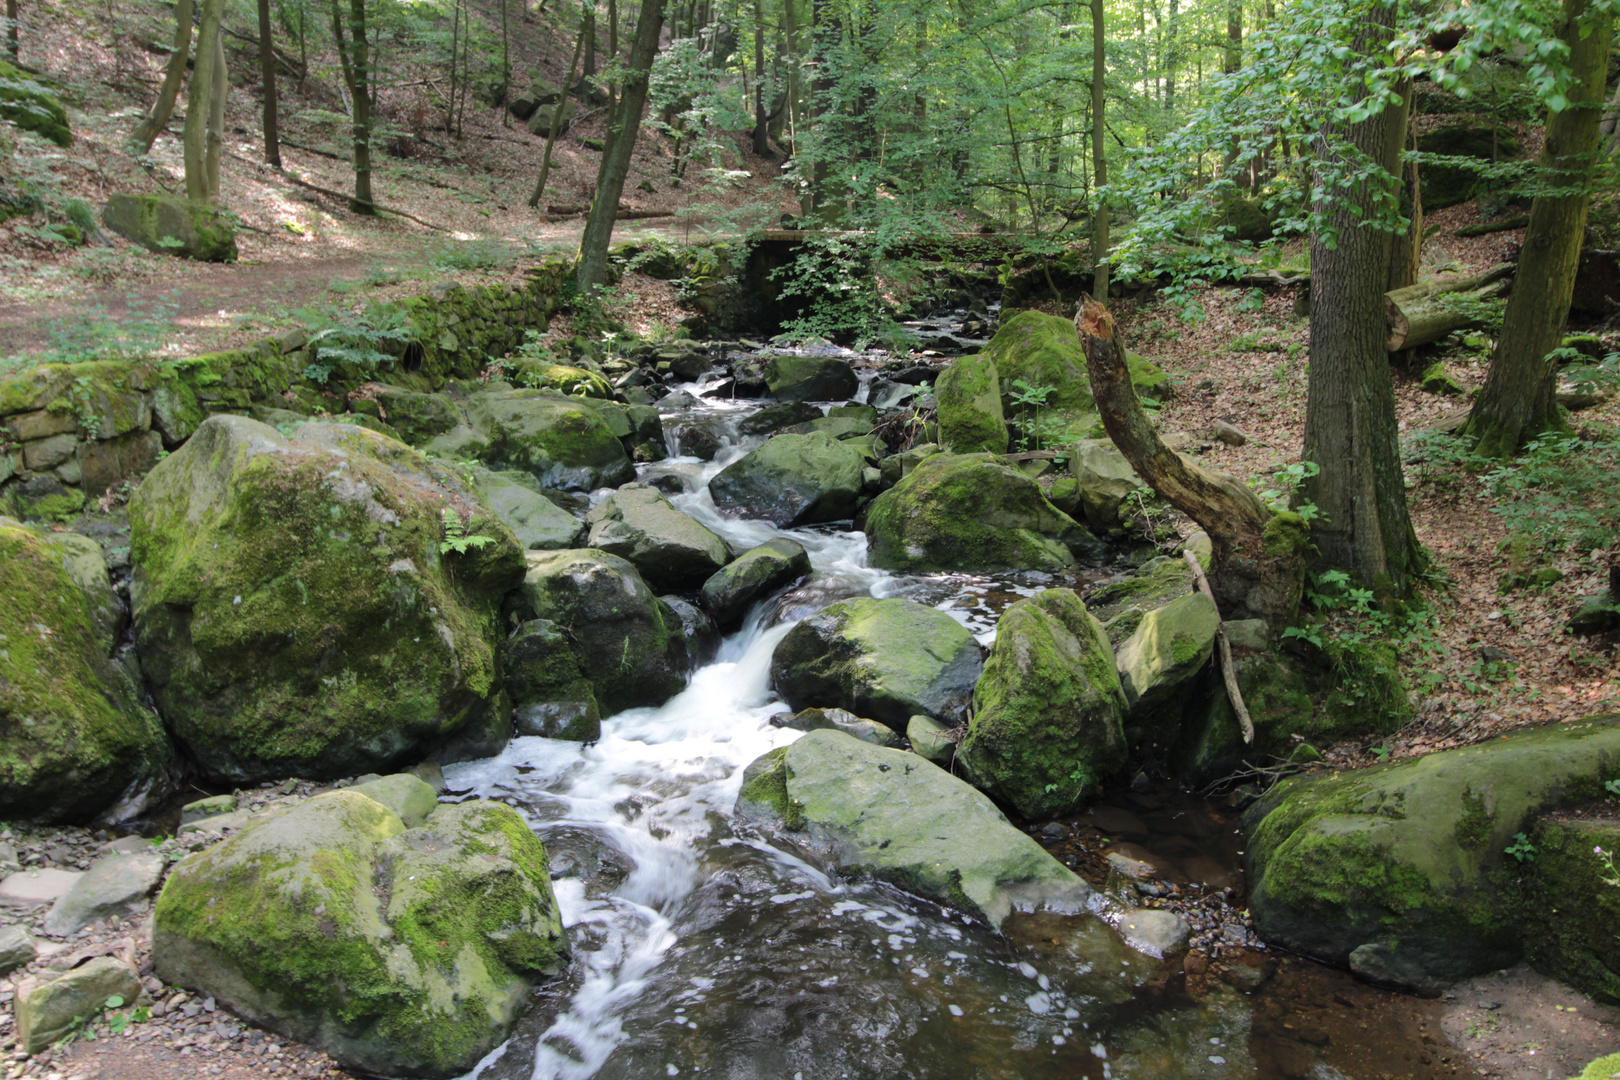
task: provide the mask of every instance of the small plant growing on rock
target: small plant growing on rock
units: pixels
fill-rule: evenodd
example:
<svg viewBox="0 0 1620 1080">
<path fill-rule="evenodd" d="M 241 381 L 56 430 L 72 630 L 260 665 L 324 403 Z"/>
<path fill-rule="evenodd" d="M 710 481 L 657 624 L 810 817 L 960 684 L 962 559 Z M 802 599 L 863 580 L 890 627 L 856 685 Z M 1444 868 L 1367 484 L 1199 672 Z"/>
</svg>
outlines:
<svg viewBox="0 0 1620 1080">
<path fill-rule="evenodd" d="M 442 519 L 445 535 L 439 546 L 441 554 L 464 554 L 469 550 L 482 548 L 494 542 L 492 537 L 480 534 L 468 534 L 464 523 L 455 511 L 447 507 L 442 510 Z"/>
<path fill-rule="evenodd" d="M 1504 849 L 1504 853 L 1513 857 L 1521 864 L 1533 861 L 1537 852 L 1537 848 L 1524 832 L 1515 833 L 1513 843 Z"/>
</svg>

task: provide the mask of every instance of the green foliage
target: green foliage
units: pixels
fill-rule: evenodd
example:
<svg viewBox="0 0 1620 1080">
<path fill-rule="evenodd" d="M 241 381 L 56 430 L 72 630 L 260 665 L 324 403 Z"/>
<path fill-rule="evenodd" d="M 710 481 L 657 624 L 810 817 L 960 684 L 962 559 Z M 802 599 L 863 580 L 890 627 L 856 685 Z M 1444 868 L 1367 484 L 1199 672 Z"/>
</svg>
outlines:
<svg viewBox="0 0 1620 1080">
<path fill-rule="evenodd" d="M 470 550 L 480 549 L 495 542 L 494 538 L 483 534 L 467 534 L 465 524 L 455 511 L 447 507 L 442 510 L 444 537 L 438 546 L 441 554 L 464 554 Z"/>
<path fill-rule="evenodd" d="M 1524 832 L 1514 834 L 1513 843 L 1504 849 L 1504 853 L 1513 857 L 1521 864 L 1533 861 L 1537 851 L 1537 847 Z"/>
<path fill-rule="evenodd" d="M 1612 438 L 1589 440 L 1561 434 L 1550 434 L 1531 443 L 1517 460 L 1493 464 L 1478 479 L 1485 492 L 1493 501 L 1492 510 L 1502 518 L 1513 536 L 1522 538 L 1546 553 L 1585 552 L 1609 545 L 1620 530 L 1620 485 L 1614 481 L 1620 474 L 1620 443 Z"/>
<path fill-rule="evenodd" d="M 900 345 L 905 339 L 889 308 L 878 293 L 872 262 L 880 254 L 878 242 L 866 237 L 822 233 L 800 244 L 794 261 L 773 272 L 772 279 L 779 285 L 779 300 L 791 305 L 796 298 L 803 313 L 783 321 L 782 342 L 795 343 L 819 339 L 851 341 L 859 349 L 876 342 Z"/>
<path fill-rule="evenodd" d="M 1320 474 L 1320 466 L 1314 461 L 1292 463 L 1273 473 L 1272 480 L 1275 487 L 1260 489 L 1258 493 L 1262 500 L 1278 509 L 1290 509 L 1305 521 L 1326 520 L 1326 516 L 1315 504 L 1307 500 L 1298 501 L 1297 505 L 1290 507 L 1289 503 L 1294 501 L 1300 488 L 1306 480 Z"/>
<path fill-rule="evenodd" d="M 325 385 L 342 365 L 352 365 L 363 378 L 369 378 L 377 369 L 389 367 L 394 363 L 395 353 L 388 351 L 390 345 L 399 353 L 412 341 L 404 310 L 396 306 L 372 305 L 360 314 L 335 310 L 307 309 L 300 313 L 303 322 L 312 330 L 306 346 L 311 358 L 303 373 L 306 379 Z"/>
<path fill-rule="evenodd" d="M 148 301 L 132 293 L 127 296 L 125 311 L 116 315 L 101 303 L 80 310 L 74 319 L 55 320 L 48 328 L 48 347 L 42 352 L 0 357 L 0 376 L 23 371 L 40 364 L 147 359 L 161 352 L 175 328 L 179 307 L 179 289 Z"/>
<path fill-rule="evenodd" d="M 516 258 L 514 252 L 503 240 L 484 238 L 447 244 L 434 254 L 431 265 L 434 270 L 444 272 L 499 269 L 511 266 Z"/>
<path fill-rule="evenodd" d="M 1019 432 L 1018 446 L 1021 451 L 1039 451 L 1046 445 L 1062 441 L 1066 427 L 1063 418 L 1050 415 L 1043 416 L 1040 411 L 1056 388 L 1049 385 L 1032 385 L 1020 378 L 1014 378 L 1008 384 L 1012 388 L 1011 403 L 1018 408 L 1017 415 L 1008 422 Z M 1067 460 L 1066 454 L 1057 464 L 1061 464 Z"/>
</svg>

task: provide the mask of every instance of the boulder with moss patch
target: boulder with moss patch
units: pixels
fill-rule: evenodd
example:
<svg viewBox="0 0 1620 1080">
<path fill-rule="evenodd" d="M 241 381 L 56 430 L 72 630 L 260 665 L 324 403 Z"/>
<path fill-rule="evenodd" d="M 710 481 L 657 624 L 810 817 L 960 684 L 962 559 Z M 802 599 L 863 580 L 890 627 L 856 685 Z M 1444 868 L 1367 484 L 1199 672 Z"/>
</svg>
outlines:
<svg viewBox="0 0 1620 1080">
<path fill-rule="evenodd" d="M 539 982 L 561 973 L 568 955 L 542 845 L 515 810 L 483 799 L 439 807 L 420 827 L 408 829 L 392 810 L 356 791 L 334 791 L 309 800 L 182 861 L 172 872 L 155 907 L 153 939 L 154 968 L 162 980 L 209 996 L 257 1025 L 320 1048 L 353 1069 L 387 1076 L 448 1077 L 464 1074 L 508 1035 Z"/>
<path fill-rule="evenodd" d="M 109 230 L 153 252 L 209 262 L 234 262 L 237 257 L 234 230 L 229 221 L 217 208 L 188 200 L 178 195 L 133 195 L 120 193 L 111 196 L 102 213 L 103 222 Z"/>
<path fill-rule="evenodd" d="M 800 543 L 785 537 L 779 537 L 752 548 L 714 573 L 702 586 L 702 602 L 722 629 L 730 629 L 741 623 L 752 604 L 808 575 L 811 570 L 811 562 L 807 551 Z"/>
<path fill-rule="evenodd" d="M 1214 601 L 1199 591 L 1148 612 L 1118 651 L 1115 662 L 1132 716 L 1140 716 L 1166 705 L 1186 689 L 1210 659 L 1221 620 Z"/>
<path fill-rule="evenodd" d="M 160 720 L 144 702 L 139 669 L 120 648 L 128 619 L 109 579 L 101 551 L 92 540 L 72 534 L 47 534 L 0 516 L 0 819 L 52 822 L 122 820 L 146 810 L 169 793 L 172 751 Z"/>
<path fill-rule="evenodd" d="M 500 518 L 525 550 L 554 550 L 576 547 L 584 541 L 589 527 L 581 520 L 557 505 L 543 494 L 539 484 L 529 473 L 515 470 L 499 472 L 474 466 L 470 473 L 483 503 Z"/>
<path fill-rule="evenodd" d="M 998 925 L 1013 911 L 1051 911 L 1073 915 L 1085 910 L 1093 895 L 1090 888 L 1008 820 L 987 797 L 918 755 L 871 745 L 834 730 L 816 730 L 788 746 L 770 752 L 748 766 L 737 804 L 738 816 L 779 835 L 799 850 L 852 874 L 874 878 Z"/>
<path fill-rule="evenodd" d="M 763 376 L 771 397 L 784 401 L 838 401 L 853 398 L 858 388 L 858 380 L 848 361 L 836 357 L 790 354 L 774 354 L 764 365 Z"/>
<path fill-rule="evenodd" d="M 71 146 L 72 137 L 66 112 L 59 100 L 44 86 L 8 62 L 0 61 L 0 117 L 11 121 L 23 130 L 31 131 L 64 148 Z"/>
<path fill-rule="evenodd" d="M 306 423 L 289 440 L 265 425 L 241 417 L 215 416 L 181 449 L 154 468 L 130 504 L 135 632 L 151 690 L 171 730 L 209 778 L 240 783 L 295 775 L 319 779 L 384 769 L 410 756 L 436 752 L 444 761 L 496 752 L 511 730 L 497 664 L 501 602 L 523 579 L 522 553 L 510 531 L 483 506 L 457 475 L 392 439 L 350 425 Z M 448 535 L 450 515 L 460 538 Z"/>
<path fill-rule="evenodd" d="M 601 713 L 593 685 L 578 660 L 578 641 L 564 628 L 547 619 L 536 619 L 523 623 L 506 642 L 503 652 L 508 688 L 513 708 L 517 734 L 592 743 L 601 735 Z"/>
<path fill-rule="evenodd" d="M 617 486 L 634 479 L 634 469 L 622 443 L 595 408 L 580 399 L 570 399 L 550 391 L 493 389 L 471 395 L 466 404 L 467 423 L 428 442 L 426 449 L 441 456 L 476 459 L 498 470 L 526 471 L 545 487 L 586 491 Z"/>
<path fill-rule="evenodd" d="M 1127 707 L 1111 648 L 1101 626 L 1071 589 L 1050 589 L 1007 608 L 974 693 L 972 721 L 955 755 L 970 780 L 1014 807 L 1023 816 L 1036 819 L 1068 813 L 1081 804 L 1095 785 L 1120 768 L 1126 759 L 1122 720 Z"/>
<path fill-rule="evenodd" d="M 844 709 L 904 731 L 912 714 L 923 714 L 954 722 L 963 718 L 982 664 L 982 649 L 965 627 L 943 612 L 909 600 L 860 597 L 835 604 L 798 623 L 777 645 L 771 664 L 773 685 L 792 708 L 831 707 Z"/>
<path fill-rule="evenodd" d="M 999 372 L 993 360 L 980 356 L 958 358 L 939 377 L 935 386 L 941 442 L 959 453 L 1005 453 L 1008 445 L 1008 435 L 1001 397 Z"/>
<path fill-rule="evenodd" d="M 1147 613 L 1194 590 L 1192 572 L 1183 559 L 1169 556 L 1158 556 L 1143 564 L 1133 574 L 1098 587 L 1086 597 L 1087 606 L 1103 625 L 1111 642 L 1117 647 L 1130 637 Z"/>
<path fill-rule="evenodd" d="M 1212 671 L 1205 675 L 1203 691 L 1196 692 L 1182 722 L 1181 735 L 1174 759 L 1176 776 L 1193 785 L 1207 785 L 1242 768 L 1244 761 L 1287 756 L 1303 744 L 1294 738 L 1318 735 L 1315 709 L 1300 662 L 1284 654 L 1241 648 L 1234 639 L 1236 678 L 1255 730 L 1254 744 L 1244 743 L 1239 721 L 1225 690 L 1222 678 Z"/>
<path fill-rule="evenodd" d="M 869 441 L 858 439 L 843 440 L 824 432 L 808 434 L 781 434 L 728 466 L 711 480 L 709 491 L 721 512 L 741 517 L 766 520 L 781 528 L 849 519 L 854 515 L 863 485 L 863 472 L 873 455 Z"/>
<path fill-rule="evenodd" d="M 1538 969 L 1608 1005 L 1620 1004 L 1620 888 L 1614 885 L 1613 859 L 1620 857 L 1620 824 L 1613 820 L 1543 820 L 1530 836 L 1536 852 L 1525 873 L 1525 910 L 1540 913 L 1542 917 L 1526 919 L 1527 956 Z"/>
<path fill-rule="evenodd" d="M 1047 501 L 1037 483 L 990 454 L 960 455 L 939 454 L 925 458 L 909 474 L 875 500 L 868 511 L 865 530 L 870 542 L 870 565 L 887 569 L 917 571 L 1055 570 L 1073 564 L 1077 553 L 1091 559 L 1103 555 L 1101 542 Z"/>
<path fill-rule="evenodd" d="M 1245 813 L 1251 910 L 1261 938 L 1300 953 L 1347 966 L 1371 979 L 1429 993 L 1459 979 L 1510 966 L 1524 954 L 1526 914 L 1514 883 L 1523 870 L 1505 851 L 1540 813 L 1602 797 L 1605 783 L 1620 778 L 1620 716 L 1608 716 L 1514 733 L 1477 745 L 1362 769 L 1283 781 Z"/>
<path fill-rule="evenodd" d="M 722 538 L 695 519 L 672 506 L 661 492 L 647 484 L 628 484 L 591 509 L 585 519 L 590 528 L 587 546 L 622 557 L 633 564 L 652 588 L 659 591 L 680 591 L 699 587 L 730 560 L 730 551 Z"/>
</svg>

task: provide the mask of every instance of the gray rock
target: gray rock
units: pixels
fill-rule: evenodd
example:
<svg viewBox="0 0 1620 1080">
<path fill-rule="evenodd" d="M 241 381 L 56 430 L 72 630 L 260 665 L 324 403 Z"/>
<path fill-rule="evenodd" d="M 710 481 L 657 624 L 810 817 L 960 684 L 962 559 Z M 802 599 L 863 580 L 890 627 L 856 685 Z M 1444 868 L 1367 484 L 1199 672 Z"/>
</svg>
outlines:
<svg viewBox="0 0 1620 1080">
<path fill-rule="evenodd" d="M 764 378 L 771 396 L 782 401 L 831 401 L 848 399 L 855 395 L 859 382 L 848 361 L 831 357 L 776 354 L 764 366 Z"/>
<path fill-rule="evenodd" d="M 506 642 L 503 653 L 508 692 L 512 697 L 517 734 L 589 743 L 600 737 L 601 712 L 592 682 L 587 677 L 577 657 L 575 637 L 548 619 L 536 619 L 523 623 Z"/>
<path fill-rule="evenodd" d="M 406 773 L 385 776 L 353 786 L 350 790 L 366 796 L 383 805 L 396 814 L 408 828 L 420 827 L 438 807 L 437 794 L 431 786 L 416 776 Z"/>
<path fill-rule="evenodd" d="M 649 585 L 659 591 L 675 591 L 697 588 L 729 561 L 730 553 L 723 539 L 693 518 L 674 508 L 659 490 L 642 484 L 626 485 L 591 510 L 585 518 L 590 527 L 588 546 L 623 558 L 635 565 Z"/>
<path fill-rule="evenodd" d="M 124 1004 L 134 1003 L 142 994 L 143 988 L 136 972 L 120 960 L 102 955 L 53 979 L 25 979 L 14 993 L 17 1043 L 29 1055 L 39 1054 L 71 1032 L 76 1023 L 101 1011 L 112 997 L 121 998 Z"/>
<path fill-rule="evenodd" d="M 1013 911 L 1081 912 L 1093 895 L 1091 888 L 1010 823 L 987 797 L 914 754 L 872 746 L 837 731 L 818 730 L 753 762 L 746 771 L 737 806 L 738 814 L 792 840 L 797 849 L 807 851 L 835 866 L 873 877 L 999 925 Z"/>
<path fill-rule="evenodd" d="M 740 624 L 751 605 L 810 573 L 811 564 L 807 551 L 796 541 L 783 537 L 774 539 L 749 550 L 714 573 L 702 586 L 702 601 L 720 627 L 728 629 Z"/>
<path fill-rule="evenodd" d="M 14 846 L 9 842 L 0 841 L 0 873 L 9 873 L 20 869 L 20 864 L 17 852 Z"/>
<path fill-rule="evenodd" d="M 721 471 L 710 483 L 710 492 L 720 511 L 739 517 L 762 519 L 782 528 L 852 518 L 863 486 L 863 471 L 873 453 L 867 440 L 841 440 L 825 432 L 802 435 L 780 434 Z"/>
<path fill-rule="evenodd" d="M 582 399 L 568 398 L 552 391 L 511 389 L 502 386 L 475 393 L 466 402 L 466 424 L 431 440 L 425 448 L 442 457 L 477 460 L 496 470 L 524 470 L 544 487 L 583 491 L 616 486 L 634 479 L 634 468 L 622 442 L 602 414 Z"/>
<path fill-rule="evenodd" d="M 12 971 L 31 963 L 38 956 L 38 949 L 31 935 L 23 927 L 15 925 L 0 926 L 0 978 L 9 975 Z"/>
<path fill-rule="evenodd" d="M 779 402 L 766 405 L 741 420 L 738 425 L 739 434 L 746 436 L 771 434 L 791 426 L 816 420 L 824 415 L 818 407 L 802 402 Z"/>
<path fill-rule="evenodd" d="M 67 936 L 97 920 L 133 914 L 141 910 L 161 879 L 166 865 L 164 857 L 156 851 L 127 854 L 109 854 L 98 859 L 51 908 L 42 926 L 47 934 L 60 937 Z"/>
<path fill-rule="evenodd" d="M 1245 445 L 1249 440 L 1247 435 L 1235 426 L 1225 421 L 1215 420 L 1211 426 L 1211 434 L 1214 439 L 1229 446 L 1238 447 Z"/>
<path fill-rule="evenodd" d="M 811 708 L 789 715 L 780 715 L 771 718 L 772 725 L 799 731 L 837 730 L 869 744 L 899 749 L 903 740 L 896 731 L 886 725 L 860 718 L 842 709 L 819 709 Z"/>
<path fill-rule="evenodd" d="M 181 824 L 186 824 L 205 818 L 233 812 L 238 809 L 238 798 L 233 794 L 222 794 L 194 801 L 186 804 L 182 807 Z"/>
<path fill-rule="evenodd" d="M 553 550 L 576 547 L 582 543 L 589 527 L 541 493 L 538 483 L 526 472 L 499 472 L 478 468 L 473 473 L 477 489 L 485 504 L 511 529 L 519 544 L 526 550 Z"/>
<path fill-rule="evenodd" d="M 554 130 L 558 134 L 566 131 L 572 120 L 578 114 L 578 105 L 572 101 L 564 102 L 559 116 L 555 104 L 539 106 L 531 113 L 526 126 L 531 133 L 544 138 L 551 137 Z"/>
<path fill-rule="evenodd" d="M 68 892 L 82 875 L 78 872 L 64 871 L 52 868 L 44 868 L 10 874 L 0 882 L 0 906 L 19 908 L 35 908 L 52 904 Z"/>
<path fill-rule="evenodd" d="M 1158 909 L 1130 909 L 1121 914 L 1118 921 L 1118 929 L 1127 944 L 1146 955 L 1159 959 L 1172 955 L 1185 947 L 1190 934 L 1190 928 L 1187 922 L 1172 912 Z"/>
<path fill-rule="evenodd" d="M 1074 443 L 1068 464 L 1078 484 L 1079 496 L 1087 524 L 1096 531 L 1107 532 L 1117 530 L 1121 525 L 1121 507 L 1136 489 L 1146 486 L 1110 439 L 1086 439 Z"/>
<path fill-rule="evenodd" d="M 120 193 L 111 196 L 102 213 L 102 220 L 109 230 L 153 252 L 203 261 L 232 262 L 237 258 L 234 232 L 229 220 L 216 208 L 175 195 L 136 195 Z"/>
<path fill-rule="evenodd" d="M 957 743 L 956 729 L 931 717 L 919 714 L 910 717 L 907 724 L 906 735 L 914 752 L 943 767 L 948 767 L 955 756 Z"/>
<path fill-rule="evenodd" d="M 792 708 L 837 707 L 902 730 L 913 715 L 924 714 L 951 721 L 963 719 L 982 665 L 983 650 L 966 628 L 943 612 L 909 600 L 862 597 L 835 604 L 798 623 L 777 645 L 770 670 L 776 689 Z"/>
<path fill-rule="evenodd" d="M 688 665 L 694 670 L 710 661 L 718 653 L 721 635 L 716 623 L 704 609 L 678 596 L 672 594 L 659 597 L 667 613 L 673 615 L 675 626 L 684 642 Z"/>
<path fill-rule="evenodd" d="M 1185 689 L 1210 660 L 1220 620 L 1215 603 L 1201 592 L 1196 592 L 1146 613 L 1133 634 L 1117 651 L 1116 662 L 1121 684 L 1132 713 L 1139 716 L 1168 702 Z"/>
<path fill-rule="evenodd" d="M 1224 622 L 1224 626 L 1228 641 L 1234 649 L 1247 649 L 1255 651 L 1267 651 L 1271 645 L 1271 632 L 1268 624 L 1263 619 L 1251 619 Z"/>
</svg>

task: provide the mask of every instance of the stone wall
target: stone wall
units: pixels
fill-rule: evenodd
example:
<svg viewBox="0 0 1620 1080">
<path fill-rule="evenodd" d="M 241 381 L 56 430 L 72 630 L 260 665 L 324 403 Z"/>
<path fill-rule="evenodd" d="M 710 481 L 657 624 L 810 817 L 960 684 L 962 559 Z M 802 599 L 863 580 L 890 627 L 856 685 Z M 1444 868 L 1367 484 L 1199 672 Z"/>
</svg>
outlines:
<svg viewBox="0 0 1620 1080">
<path fill-rule="evenodd" d="M 340 364 L 324 385 L 304 376 L 313 357 L 307 332 L 295 331 L 243 348 L 181 359 L 45 364 L 0 380 L 0 512 L 38 520 L 61 520 L 78 512 L 87 501 L 148 470 L 165 452 L 181 445 L 209 415 L 222 412 L 250 414 L 273 422 L 286 414 L 309 415 L 349 412 L 348 391 L 368 381 L 387 382 L 418 390 L 437 390 L 452 378 L 471 378 L 522 342 L 526 330 L 543 330 L 558 307 L 571 268 L 568 259 L 554 258 L 528 271 L 523 286 L 442 286 L 402 303 L 410 340 L 390 344 L 388 361 L 371 366 Z"/>
</svg>

